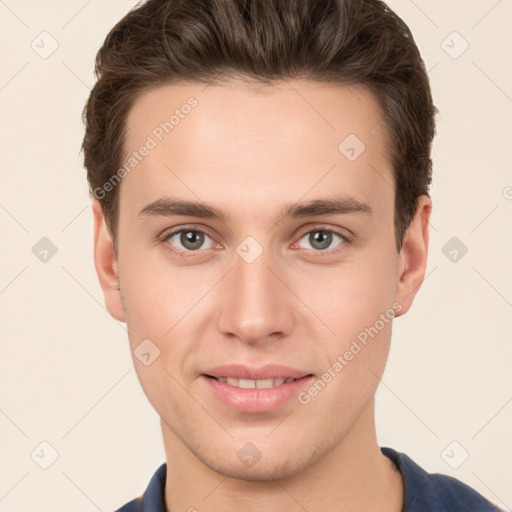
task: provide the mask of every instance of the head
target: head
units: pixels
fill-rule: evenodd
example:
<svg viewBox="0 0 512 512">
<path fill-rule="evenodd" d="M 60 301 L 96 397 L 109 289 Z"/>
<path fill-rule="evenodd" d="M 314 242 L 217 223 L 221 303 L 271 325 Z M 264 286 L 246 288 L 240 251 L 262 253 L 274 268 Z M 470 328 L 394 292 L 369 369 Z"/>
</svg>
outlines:
<svg viewBox="0 0 512 512">
<path fill-rule="evenodd" d="M 318 2 L 215 0 L 147 1 L 127 14 L 110 32 L 96 58 L 97 80 L 84 110 L 86 129 L 83 147 L 95 218 L 95 262 L 108 309 L 114 317 L 127 323 L 135 367 L 145 393 L 161 417 L 163 428 L 205 463 L 226 474 L 261 480 L 277 474 L 291 474 L 307 467 L 340 444 L 368 411 L 388 354 L 393 317 L 408 311 L 425 273 L 430 207 L 431 151 L 435 113 L 426 70 L 409 29 L 382 1 L 342 0 Z M 265 414 L 236 410 L 214 398 L 204 371 L 230 362 L 260 367 L 270 362 L 290 366 L 305 373 L 317 388 Z M 260 463 L 250 468 L 241 464 L 236 452 L 250 441 L 263 455 Z M 160 355 L 147 366 L 136 355 L 142 340 L 150 340 L 151 353 Z M 289 418 L 269 437 L 267 431 L 289 413 Z"/>
</svg>

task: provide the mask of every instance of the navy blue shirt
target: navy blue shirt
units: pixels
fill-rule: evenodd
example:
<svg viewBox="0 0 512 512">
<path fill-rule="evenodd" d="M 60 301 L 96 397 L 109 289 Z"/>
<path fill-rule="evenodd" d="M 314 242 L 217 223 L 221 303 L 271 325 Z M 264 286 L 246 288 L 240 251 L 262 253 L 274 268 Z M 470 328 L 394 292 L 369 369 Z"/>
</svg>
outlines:
<svg viewBox="0 0 512 512">
<path fill-rule="evenodd" d="M 467 485 L 452 477 L 437 473 L 433 474 L 427 472 L 406 455 L 386 447 L 382 447 L 381 452 L 393 461 L 401 473 L 404 485 L 404 503 L 402 512 L 504 512 Z M 145 492 L 139 497 L 131 501 L 115 512 L 167 512 L 165 507 L 164 494 L 166 475 L 166 463 L 163 463 L 153 475 Z"/>
</svg>

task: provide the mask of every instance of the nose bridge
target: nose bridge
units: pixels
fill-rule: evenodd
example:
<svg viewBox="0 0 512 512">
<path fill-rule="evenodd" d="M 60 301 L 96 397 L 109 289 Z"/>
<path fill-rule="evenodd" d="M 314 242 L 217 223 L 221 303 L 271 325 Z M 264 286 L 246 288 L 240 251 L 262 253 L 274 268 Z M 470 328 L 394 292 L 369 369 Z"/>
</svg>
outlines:
<svg viewBox="0 0 512 512">
<path fill-rule="evenodd" d="M 286 288 L 274 274 L 277 266 L 271 255 L 271 250 L 262 251 L 256 259 L 252 260 L 245 255 L 255 248 L 250 246 L 246 254 L 242 251 L 248 247 L 241 243 L 233 259 L 233 268 L 224 283 L 221 293 L 221 308 L 218 327 L 225 334 L 233 334 L 248 343 L 254 343 L 269 337 L 288 335 L 292 325 L 292 316 L 290 298 Z"/>
</svg>

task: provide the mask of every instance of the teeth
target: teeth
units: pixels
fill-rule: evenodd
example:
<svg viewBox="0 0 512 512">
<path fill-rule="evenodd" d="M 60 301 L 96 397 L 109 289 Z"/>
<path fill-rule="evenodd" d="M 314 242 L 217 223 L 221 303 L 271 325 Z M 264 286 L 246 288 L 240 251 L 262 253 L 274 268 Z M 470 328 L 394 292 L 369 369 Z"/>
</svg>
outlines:
<svg viewBox="0 0 512 512">
<path fill-rule="evenodd" d="M 264 389 L 269 388 L 282 384 L 282 382 L 278 382 L 282 380 L 283 379 L 276 379 L 275 381 L 272 379 L 264 379 L 255 381 L 255 387 L 259 389 Z"/>
<path fill-rule="evenodd" d="M 234 379 L 238 381 L 238 382 L 233 383 L 230 378 L 228 378 L 228 382 L 232 385 L 239 385 L 237 386 L 244 389 L 248 389 L 255 388 L 256 386 L 256 382 L 252 380 L 246 379 Z"/>
<path fill-rule="evenodd" d="M 264 379 L 257 380 L 228 377 L 218 377 L 217 381 L 227 383 L 233 386 L 238 387 L 244 389 L 264 389 L 282 385 L 284 383 L 291 382 L 296 379 L 292 378 L 288 378 Z"/>
</svg>

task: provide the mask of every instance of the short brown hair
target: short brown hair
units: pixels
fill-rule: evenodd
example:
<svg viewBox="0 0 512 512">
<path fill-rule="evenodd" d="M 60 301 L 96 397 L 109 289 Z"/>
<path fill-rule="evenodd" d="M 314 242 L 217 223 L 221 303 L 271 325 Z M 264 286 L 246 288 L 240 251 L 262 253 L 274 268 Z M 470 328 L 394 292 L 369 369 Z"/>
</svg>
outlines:
<svg viewBox="0 0 512 512">
<path fill-rule="evenodd" d="M 85 134 L 82 146 L 90 193 L 101 188 L 115 173 L 122 161 L 126 117 L 136 98 L 144 91 L 163 84 L 190 81 L 208 84 L 219 83 L 235 77 L 268 85 L 283 79 L 304 79 L 340 85 L 364 85 L 376 95 L 382 110 L 382 116 L 390 141 L 395 187 L 394 225 L 397 251 L 401 250 L 405 232 L 416 211 L 418 195 L 429 195 L 432 171 L 431 146 L 435 131 L 435 115 L 437 110 L 433 104 L 427 72 L 411 33 L 405 23 L 381 0 L 202 0 L 148 0 L 130 11 L 110 31 L 96 57 L 95 71 L 97 79 L 84 109 Z M 107 225 L 115 247 L 119 214 L 119 187 L 114 187 L 100 201 Z"/>
</svg>

